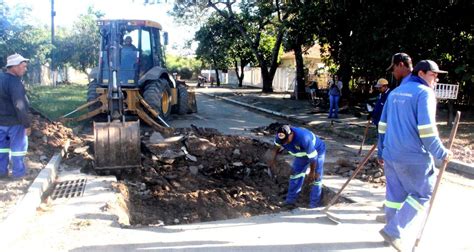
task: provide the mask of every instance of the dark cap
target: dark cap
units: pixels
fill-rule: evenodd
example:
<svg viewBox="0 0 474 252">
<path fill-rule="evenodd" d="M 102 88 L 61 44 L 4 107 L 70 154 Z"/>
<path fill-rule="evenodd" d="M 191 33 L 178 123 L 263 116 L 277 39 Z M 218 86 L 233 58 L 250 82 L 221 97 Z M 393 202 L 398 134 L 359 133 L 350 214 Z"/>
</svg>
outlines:
<svg viewBox="0 0 474 252">
<path fill-rule="evenodd" d="M 416 73 L 418 73 L 419 71 L 428 72 L 426 71 L 431 71 L 437 73 L 448 73 L 447 71 L 441 70 L 440 71 L 438 64 L 431 60 L 423 60 L 419 62 L 418 62 L 414 68 L 413 72 Z"/>
<path fill-rule="evenodd" d="M 410 56 L 408 54 L 404 53 L 397 53 L 392 56 L 391 65 L 385 70 L 388 71 L 392 71 L 393 67 L 401 62 L 405 63 L 407 66 L 411 66 L 412 65 L 412 61 Z"/>
<path fill-rule="evenodd" d="M 292 131 L 289 125 L 282 125 L 282 126 L 278 128 L 276 135 L 276 142 L 279 144 L 283 144 L 288 138 Z"/>
</svg>

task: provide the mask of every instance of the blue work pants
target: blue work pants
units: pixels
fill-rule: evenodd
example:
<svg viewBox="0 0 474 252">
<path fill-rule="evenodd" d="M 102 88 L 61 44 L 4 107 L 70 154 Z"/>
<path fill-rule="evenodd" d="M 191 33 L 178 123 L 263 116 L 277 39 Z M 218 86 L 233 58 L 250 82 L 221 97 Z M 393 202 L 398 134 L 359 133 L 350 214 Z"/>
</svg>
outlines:
<svg viewBox="0 0 474 252">
<path fill-rule="evenodd" d="M 409 163 L 401 163 L 388 160 L 384 160 L 384 169 L 387 182 L 386 187 L 386 194 L 385 211 L 387 224 L 385 225 L 384 230 L 390 236 L 396 238 L 401 238 L 404 230 L 413 224 L 419 224 L 419 221 L 423 219 L 431 197 L 436 178 L 434 170 L 434 164 L 433 160 L 426 162 L 417 161 L 415 160 Z"/>
<path fill-rule="evenodd" d="M 290 177 L 287 197 L 285 202 L 288 204 L 293 204 L 295 203 L 304 183 L 304 179 L 306 175 L 306 171 L 310 163 L 311 159 L 305 158 L 295 158 L 293 162 L 292 169 L 292 174 Z M 311 181 L 311 186 L 310 201 L 309 208 L 319 207 L 322 191 L 322 177 L 323 177 L 325 153 L 322 153 L 318 153 L 317 162 L 317 166 L 315 172 L 319 174 L 319 178 L 314 181 L 315 182 Z"/>
<path fill-rule="evenodd" d="M 339 107 L 338 105 L 340 97 L 339 95 L 331 95 L 329 96 L 330 100 L 330 103 L 329 114 L 328 118 L 338 118 L 338 113 Z"/>
<path fill-rule="evenodd" d="M 25 176 L 26 170 L 24 162 L 24 158 L 27 152 L 28 144 L 28 138 L 26 134 L 26 129 L 21 125 L 15 125 L 11 126 L 0 126 L 0 176 L 4 176 L 8 175 L 8 165 L 11 158 L 12 164 L 12 176 L 15 178 Z"/>
</svg>

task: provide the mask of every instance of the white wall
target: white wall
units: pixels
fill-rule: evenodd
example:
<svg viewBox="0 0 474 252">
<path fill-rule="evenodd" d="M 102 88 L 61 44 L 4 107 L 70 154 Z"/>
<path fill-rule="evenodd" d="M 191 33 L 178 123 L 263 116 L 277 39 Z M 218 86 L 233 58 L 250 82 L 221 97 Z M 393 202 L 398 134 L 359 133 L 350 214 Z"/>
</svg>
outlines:
<svg viewBox="0 0 474 252">
<path fill-rule="evenodd" d="M 295 69 L 291 68 L 278 68 L 276 72 L 274 77 L 272 86 L 274 91 L 279 92 L 293 91 L 294 87 L 294 83 L 293 82 L 296 76 Z M 262 87 L 262 82 L 260 68 L 245 68 L 245 74 L 243 84 L 249 86 Z"/>
</svg>

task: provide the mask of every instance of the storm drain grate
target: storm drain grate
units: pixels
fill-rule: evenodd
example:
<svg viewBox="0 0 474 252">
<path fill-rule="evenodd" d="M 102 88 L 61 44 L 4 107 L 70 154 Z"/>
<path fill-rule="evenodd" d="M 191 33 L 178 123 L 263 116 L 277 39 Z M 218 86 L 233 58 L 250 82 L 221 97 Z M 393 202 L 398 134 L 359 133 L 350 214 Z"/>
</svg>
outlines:
<svg viewBox="0 0 474 252">
<path fill-rule="evenodd" d="M 76 180 L 70 180 L 59 182 L 56 186 L 51 196 L 53 200 L 60 198 L 69 198 L 78 197 L 82 196 L 85 188 L 86 183 L 87 179 L 78 179 Z"/>
</svg>

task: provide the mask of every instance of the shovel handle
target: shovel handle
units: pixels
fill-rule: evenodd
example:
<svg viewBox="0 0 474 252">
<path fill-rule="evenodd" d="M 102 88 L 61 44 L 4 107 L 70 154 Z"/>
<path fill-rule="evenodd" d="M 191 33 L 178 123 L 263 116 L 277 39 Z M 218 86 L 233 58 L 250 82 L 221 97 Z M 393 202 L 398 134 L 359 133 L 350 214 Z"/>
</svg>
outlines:
<svg viewBox="0 0 474 252">
<path fill-rule="evenodd" d="M 362 162 L 361 162 L 353 173 L 351 177 L 348 179 L 337 193 L 330 201 L 327 206 L 322 210 L 325 212 L 335 203 L 341 194 L 342 192 L 349 183 L 359 172 L 361 170 L 372 155 L 374 152 L 377 146 L 375 143 L 367 154 Z"/>
<path fill-rule="evenodd" d="M 370 120 L 368 120 L 364 133 L 360 148 L 359 149 L 358 155 L 361 155 L 363 147 L 364 144 L 368 133 L 368 131 L 370 124 Z"/>
<path fill-rule="evenodd" d="M 441 182 L 443 174 L 446 169 L 449 162 L 449 160 L 444 160 L 442 165 L 439 171 L 436 182 L 428 208 L 428 210 L 417 238 L 412 250 L 415 251 L 415 249 L 419 244 L 421 240 L 423 233 L 425 227 L 427 222 L 434 203 L 435 198 Z M 454 123 L 450 133 L 450 137 L 448 143 L 447 149 L 451 151 L 457 131 L 460 119 L 461 113 L 460 111 L 457 111 Z"/>
</svg>

